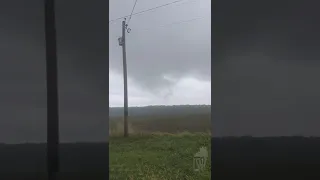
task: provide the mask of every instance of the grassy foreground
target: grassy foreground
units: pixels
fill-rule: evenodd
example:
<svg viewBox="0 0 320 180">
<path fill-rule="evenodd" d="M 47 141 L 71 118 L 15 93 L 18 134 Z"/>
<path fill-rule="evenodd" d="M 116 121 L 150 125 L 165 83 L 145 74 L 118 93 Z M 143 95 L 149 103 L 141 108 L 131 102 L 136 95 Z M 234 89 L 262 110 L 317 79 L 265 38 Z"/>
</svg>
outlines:
<svg viewBox="0 0 320 180">
<path fill-rule="evenodd" d="M 109 144 L 109 167 L 110 173 L 109 178 L 115 180 L 126 180 L 124 179 L 132 180 L 174 180 L 181 179 L 192 180 L 211 179 L 211 154 L 210 135 L 207 133 L 184 133 L 180 134 L 160 134 L 138 135 L 133 135 L 129 138 L 117 137 L 110 137 Z M 194 154 L 198 152 L 200 147 L 206 147 L 209 155 L 206 165 L 203 171 L 197 172 L 193 170 L 193 160 Z"/>
<path fill-rule="evenodd" d="M 123 119 L 113 119 L 109 120 L 109 178 L 115 180 L 172 180 L 193 180 L 210 179 L 211 171 L 211 150 L 210 122 L 211 118 L 210 114 L 201 115 L 196 114 L 184 116 L 177 116 L 129 117 L 129 129 L 130 137 L 126 138 L 122 137 L 123 133 Z M 208 152 L 208 159 L 204 170 L 199 172 L 194 171 L 193 164 L 193 156 L 198 152 L 201 147 L 205 147 Z"/>
</svg>

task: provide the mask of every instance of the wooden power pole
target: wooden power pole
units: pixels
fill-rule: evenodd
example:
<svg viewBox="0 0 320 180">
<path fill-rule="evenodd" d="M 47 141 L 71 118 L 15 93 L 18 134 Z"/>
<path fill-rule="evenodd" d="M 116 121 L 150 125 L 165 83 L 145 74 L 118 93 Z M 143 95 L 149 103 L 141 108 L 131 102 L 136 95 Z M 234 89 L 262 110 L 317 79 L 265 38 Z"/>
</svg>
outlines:
<svg viewBox="0 0 320 180">
<path fill-rule="evenodd" d="M 119 38 L 119 45 L 122 46 L 123 60 L 123 69 L 124 87 L 124 137 L 128 137 L 128 96 L 127 79 L 127 71 L 126 54 L 126 40 L 125 36 L 126 32 L 126 22 L 125 19 L 122 23 L 122 37 Z"/>
<path fill-rule="evenodd" d="M 58 82 L 57 71 L 58 71 L 56 47 L 56 38 L 55 15 L 55 0 L 44 0 L 45 6 L 45 30 L 46 52 L 46 73 L 47 95 L 47 162 L 48 180 L 56 180 L 56 174 L 59 170 L 59 126 L 58 103 Z"/>
</svg>

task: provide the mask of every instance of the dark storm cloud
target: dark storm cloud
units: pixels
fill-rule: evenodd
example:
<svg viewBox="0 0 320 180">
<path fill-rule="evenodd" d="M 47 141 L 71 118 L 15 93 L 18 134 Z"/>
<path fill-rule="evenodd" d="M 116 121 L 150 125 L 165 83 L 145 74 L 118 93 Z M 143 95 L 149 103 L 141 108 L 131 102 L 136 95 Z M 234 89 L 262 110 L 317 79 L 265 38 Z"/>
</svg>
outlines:
<svg viewBox="0 0 320 180">
<path fill-rule="evenodd" d="M 296 1 L 246 1 L 215 1 L 213 12 L 214 38 L 214 54 L 212 74 L 213 92 L 213 129 L 214 135 L 242 135 L 265 136 L 290 135 L 320 135 L 318 128 L 320 115 L 318 108 L 320 104 L 320 86 L 318 82 L 320 74 L 320 55 L 317 45 L 320 39 L 319 26 L 316 20 L 320 17 L 315 3 Z"/>
<path fill-rule="evenodd" d="M 187 0 L 185 1 L 132 17 L 129 25 L 132 30 L 127 36 L 127 50 L 128 72 L 129 76 L 135 80 L 139 85 L 149 90 L 152 90 L 169 86 L 172 83 L 163 77 L 167 75 L 179 78 L 192 74 L 196 76 L 210 81 L 211 67 L 210 69 L 211 51 L 210 0 Z M 110 68 L 122 72 L 122 58 L 121 47 L 118 46 L 117 39 L 121 34 L 121 20 L 110 23 Z M 110 1 L 110 19 L 129 14 L 133 5 L 134 1 L 128 1 L 132 3 L 123 3 L 120 1 Z M 153 1 L 138 1 L 135 10 L 137 12 L 161 5 L 172 1 L 167 0 L 163 1 L 151 0 Z M 200 18 L 200 19 L 184 23 L 167 26 L 166 25 L 178 22 L 190 20 L 190 19 Z"/>
<path fill-rule="evenodd" d="M 107 118 L 108 74 L 108 51 L 107 47 L 108 35 L 108 22 L 108 1 L 70 1 L 56 0 L 56 9 L 59 74 L 60 109 L 60 132 L 62 141 L 107 141 L 108 125 Z M 22 0 L 8 0 L 0 2 L 0 50 L 0 64 L 1 84 L 0 97 L 1 101 L 0 142 L 44 141 L 46 137 L 46 98 L 45 71 L 44 8 L 43 1 L 39 0 L 26 1 Z"/>
</svg>

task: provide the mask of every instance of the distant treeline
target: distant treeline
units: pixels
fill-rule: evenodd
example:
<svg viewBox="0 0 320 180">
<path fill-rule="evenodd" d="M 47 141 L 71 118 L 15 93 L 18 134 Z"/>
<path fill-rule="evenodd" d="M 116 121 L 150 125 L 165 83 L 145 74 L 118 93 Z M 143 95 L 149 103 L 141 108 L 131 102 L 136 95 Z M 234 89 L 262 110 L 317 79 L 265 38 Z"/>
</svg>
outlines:
<svg viewBox="0 0 320 180">
<path fill-rule="evenodd" d="M 129 116 L 149 116 L 174 115 L 178 115 L 199 114 L 206 114 L 211 113 L 211 105 L 175 105 L 171 106 L 155 106 L 135 107 L 129 107 Z M 123 107 L 109 107 L 109 116 L 113 117 L 122 116 L 123 114 Z"/>
</svg>

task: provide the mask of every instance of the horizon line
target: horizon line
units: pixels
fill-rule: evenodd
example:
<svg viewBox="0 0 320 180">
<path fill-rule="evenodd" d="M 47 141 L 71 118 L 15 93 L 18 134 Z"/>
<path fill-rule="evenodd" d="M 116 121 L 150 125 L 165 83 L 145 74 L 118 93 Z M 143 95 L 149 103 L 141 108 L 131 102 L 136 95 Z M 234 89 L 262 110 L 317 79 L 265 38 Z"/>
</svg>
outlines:
<svg viewBox="0 0 320 180">
<path fill-rule="evenodd" d="M 129 107 L 143 107 L 158 106 L 211 106 L 211 104 L 184 104 L 168 105 L 163 105 L 159 104 L 161 105 L 144 105 L 128 106 Z M 122 108 L 125 106 L 110 106 L 109 104 L 109 108 Z"/>
</svg>

